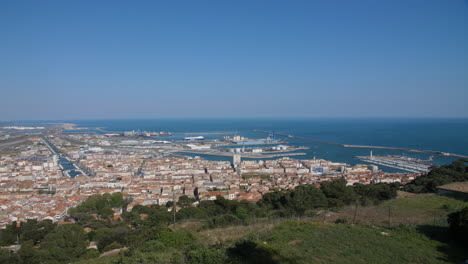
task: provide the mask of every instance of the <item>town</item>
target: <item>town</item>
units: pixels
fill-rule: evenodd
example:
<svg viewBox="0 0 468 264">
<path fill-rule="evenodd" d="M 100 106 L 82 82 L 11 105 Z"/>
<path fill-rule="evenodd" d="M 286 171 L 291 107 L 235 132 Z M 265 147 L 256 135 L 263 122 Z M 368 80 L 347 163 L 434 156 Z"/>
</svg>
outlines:
<svg viewBox="0 0 468 264">
<path fill-rule="evenodd" d="M 294 159 L 289 157 L 261 160 L 244 160 L 242 151 L 232 152 L 232 161 L 210 161 L 197 156 L 185 156 L 178 152 L 184 152 L 184 146 L 194 144 L 176 144 L 169 141 L 150 140 L 143 138 L 132 138 L 94 133 L 64 134 L 52 130 L 47 133 L 13 135 L 7 139 L 11 144 L 4 143 L 0 158 L 0 227 L 4 227 L 13 221 L 23 222 L 29 219 L 63 221 L 69 209 L 78 205 L 92 195 L 97 194 L 121 192 L 131 200 L 128 210 L 137 205 L 164 205 L 171 201 L 177 201 L 180 196 L 185 195 L 198 201 L 215 200 L 218 195 L 231 200 L 257 201 L 265 194 L 278 189 L 293 189 L 300 185 L 320 185 L 320 182 L 341 178 L 346 179 L 348 185 L 384 182 L 389 183 L 396 182 L 407 183 L 421 174 L 415 173 L 384 173 L 375 165 L 351 165 L 319 159 Z"/>
</svg>

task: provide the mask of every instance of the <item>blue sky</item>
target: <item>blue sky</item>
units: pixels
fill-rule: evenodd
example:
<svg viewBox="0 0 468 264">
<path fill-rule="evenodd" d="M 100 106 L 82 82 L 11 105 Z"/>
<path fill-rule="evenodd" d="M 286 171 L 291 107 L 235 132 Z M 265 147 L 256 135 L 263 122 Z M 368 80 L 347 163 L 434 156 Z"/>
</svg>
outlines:
<svg viewBox="0 0 468 264">
<path fill-rule="evenodd" d="M 7 0 L 0 3 L 0 120 L 191 117 L 468 117 L 468 0 L 385 0 L 263 1 L 104 1 L 21 1 Z"/>
</svg>

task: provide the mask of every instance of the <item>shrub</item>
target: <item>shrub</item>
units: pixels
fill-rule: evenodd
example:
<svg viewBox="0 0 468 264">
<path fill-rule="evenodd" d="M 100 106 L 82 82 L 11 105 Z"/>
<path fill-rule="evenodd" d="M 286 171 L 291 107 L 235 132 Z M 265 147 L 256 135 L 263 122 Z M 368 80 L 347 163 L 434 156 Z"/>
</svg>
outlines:
<svg viewBox="0 0 468 264">
<path fill-rule="evenodd" d="M 335 224 L 347 224 L 348 222 L 349 221 L 345 218 L 339 218 L 335 220 Z"/>
<path fill-rule="evenodd" d="M 465 243 L 468 244 L 468 207 L 465 207 L 465 208 L 459 211 L 449 214 L 448 219 L 448 221 L 451 233 L 455 238 L 460 240 Z"/>
<path fill-rule="evenodd" d="M 199 248 L 189 251 L 188 256 L 188 263 L 195 264 L 211 264 L 226 263 L 227 261 L 227 257 L 223 248 L 218 248 L 214 247 L 216 248 Z"/>
</svg>

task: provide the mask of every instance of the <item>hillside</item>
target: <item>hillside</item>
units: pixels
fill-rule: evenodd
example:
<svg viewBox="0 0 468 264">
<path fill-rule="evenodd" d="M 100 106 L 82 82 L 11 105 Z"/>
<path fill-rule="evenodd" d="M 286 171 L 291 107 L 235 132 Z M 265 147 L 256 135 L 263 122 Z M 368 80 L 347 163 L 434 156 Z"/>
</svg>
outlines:
<svg viewBox="0 0 468 264">
<path fill-rule="evenodd" d="M 174 230 L 192 230 L 197 248 L 212 249 L 212 262 L 198 262 L 202 263 L 228 263 L 284 263 L 289 264 L 316 263 L 461 263 L 468 257 L 463 247 L 448 238 L 448 226 L 445 220 L 448 213 L 468 205 L 468 203 L 451 198 L 428 194 L 418 194 L 387 201 L 377 206 L 358 208 L 357 224 L 351 224 L 349 219 L 347 224 L 335 224 L 334 220 L 352 217 L 353 207 L 341 209 L 331 214 L 325 220 L 319 215 L 315 217 L 305 217 L 300 220 L 290 220 L 286 218 L 268 219 L 258 219 L 250 224 L 200 230 L 196 231 L 202 224 L 198 222 L 187 222 L 178 224 Z M 145 263 L 149 256 L 160 263 L 197 263 L 183 257 L 173 250 L 173 249 L 136 254 L 136 258 L 123 258 L 125 263 Z M 122 257 L 117 256 L 97 259 L 87 263 L 117 263 Z M 393 223 L 388 228 L 388 207 L 392 207 Z"/>
<path fill-rule="evenodd" d="M 438 249 L 446 247 L 445 243 L 436 240 L 432 240 L 413 229 L 388 229 L 361 225 L 313 223 L 293 220 L 281 223 L 272 230 L 261 235 L 260 240 L 255 240 L 255 247 L 251 250 L 253 256 L 264 251 L 271 257 L 270 261 L 263 261 L 259 259 L 246 263 L 348 263 L 352 264 L 361 263 L 450 263 L 452 259 L 444 252 Z"/>
<path fill-rule="evenodd" d="M 387 200 L 380 204 L 363 207 L 348 206 L 331 215 L 327 218 L 327 222 L 332 222 L 337 219 L 344 218 L 352 222 L 356 212 L 355 223 L 372 224 L 383 226 L 393 226 L 401 224 L 421 224 L 433 222 L 445 222 L 448 213 L 459 210 L 468 205 L 468 203 L 463 201 L 452 198 L 429 193 L 430 194 L 414 194 L 399 192 L 397 199 Z"/>
<path fill-rule="evenodd" d="M 180 210 L 175 214 L 177 224 L 173 224 L 174 214 L 168 211 L 168 207 L 156 205 L 148 206 L 137 205 L 129 212 L 115 213 L 125 208 L 129 200 L 121 193 L 94 195 L 71 211 L 67 222 L 55 223 L 48 221 L 29 220 L 19 225 L 13 222 L 0 232 L 0 242 L 2 246 L 15 247 L 15 242 L 19 241 L 21 248 L 13 255 L 6 248 L 0 250 L 0 263 L 97 263 L 195 263 L 199 264 L 232 263 L 393 263 L 460 263 L 468 258 L 462 245 L 467 221 L 466 214 L 467 201 L 425 193 L 419 194 L 399 192 L 397 184 L 380 184 L 347 186 L 345 181 L 341 179 L 321 184 L 320 188 L 312 186 L 299 186 L 294 190 L 285 190 L 268 193 L 257 204 L 219 198 L 212 201 L 202 201 L 196 206 L 189 205 L 194 201 L 185 196 L 179 199 Z M 451 221 L 450 232 L 447 220 L 449 213 Z"/>
</svg>

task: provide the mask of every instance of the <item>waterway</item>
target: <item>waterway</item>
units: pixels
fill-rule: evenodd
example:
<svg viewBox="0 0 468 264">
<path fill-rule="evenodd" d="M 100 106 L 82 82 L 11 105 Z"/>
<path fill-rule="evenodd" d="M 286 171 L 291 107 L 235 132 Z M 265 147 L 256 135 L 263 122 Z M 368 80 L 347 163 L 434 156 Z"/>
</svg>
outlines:
<svg viewBox="0 0 468 264">
<path fill-rule="evenodd" d="M 62 157 L 59 158 L 59 163 L 68 174 L 71 178 L 75 178 L 77 175 L 81 174 L 81 173 L 77 171 L 75 166 L 67 159 Z"/>
</svg>

